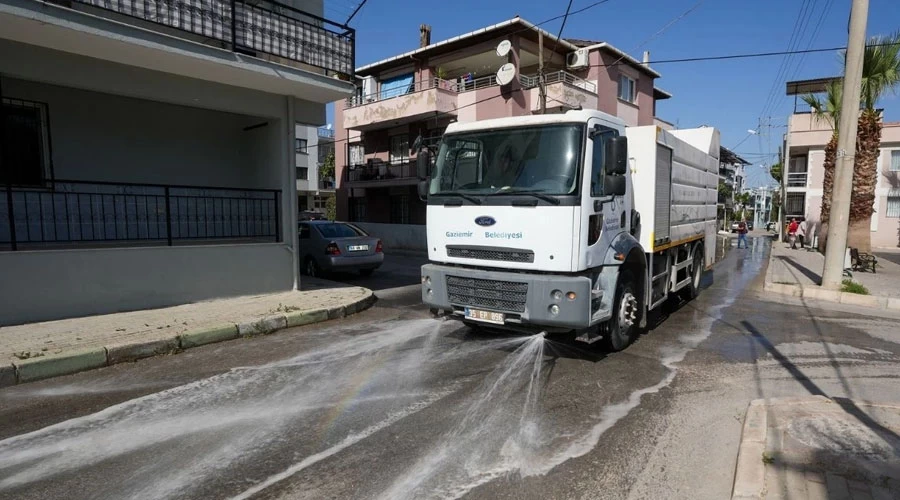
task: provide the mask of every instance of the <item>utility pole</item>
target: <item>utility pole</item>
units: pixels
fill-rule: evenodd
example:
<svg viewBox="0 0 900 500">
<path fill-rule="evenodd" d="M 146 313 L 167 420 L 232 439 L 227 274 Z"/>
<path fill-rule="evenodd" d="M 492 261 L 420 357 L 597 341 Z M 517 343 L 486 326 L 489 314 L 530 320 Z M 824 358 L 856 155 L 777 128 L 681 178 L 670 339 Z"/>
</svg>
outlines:
<svg viewBox="0 0 900 500">
<path fill-rule="evenodd" d="M 852 0 L 846 60 L 845 65 L 838 140 L 834 183 L 825 257 L 825 265 L 822 278 L 822 288 L 839 289 L 842 280 L 849 226 L 849 217 L 860 102 L 863 58 L 865 47 L 865 35 L 867 22 L 868 0 Z"/>
<path fill-rule="evenodd" d="M 546 102 L 547 100 L 544 73 L 544 50 L 543 35 L 541 31 L 538 32 L 539 64 L 538 81 L 539 88 L 540 110 L 540 114 L 546 114 Z"/>
</svg>

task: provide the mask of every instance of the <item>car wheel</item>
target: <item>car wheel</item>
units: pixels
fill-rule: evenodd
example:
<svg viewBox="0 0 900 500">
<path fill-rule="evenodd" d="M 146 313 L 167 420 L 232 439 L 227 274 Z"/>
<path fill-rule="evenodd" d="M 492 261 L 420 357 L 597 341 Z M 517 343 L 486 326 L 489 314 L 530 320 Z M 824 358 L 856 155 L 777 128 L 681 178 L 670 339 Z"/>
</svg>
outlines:
<svg viewBox="0 0 900 500">
<path fill-rule="evenodd" d="M 311 258 L 307 258 L 306 263 L 304 267 L 307 275 L 311 277 L 319 277 L 321 274 L 321 270 L 320 268 L 313 258 L 309 257 Z"/>
</svg>

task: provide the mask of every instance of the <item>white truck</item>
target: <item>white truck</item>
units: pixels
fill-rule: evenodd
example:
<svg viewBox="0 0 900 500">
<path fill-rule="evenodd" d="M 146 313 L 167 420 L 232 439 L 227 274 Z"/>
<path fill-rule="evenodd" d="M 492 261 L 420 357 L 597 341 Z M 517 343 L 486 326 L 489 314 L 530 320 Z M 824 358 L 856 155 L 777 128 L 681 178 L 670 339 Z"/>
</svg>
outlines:
<svg viewBox="0 0 900 500">
<path fill-rule="evenodd" d="M 423 148 L 418 155 L 419 194 L 427 203 L 427 239 L 429 263 L 421 268 L 422 300 L 436 314 L 458 319 L 474 326 L 553 333 L 575 331 L 579 340 L 587 342 L 603 340 L 610 350 L 622 350 L 633 341 L 639 328 L 646 327 L 647 314 L 676 292 L 689 300 L 698 294 L 702 272 L 714 262 L 719 145 L 719 131 L 708 127 L 668 131 L 652 126 L 627 127 L 620 119 L 596 110 L 575 110 L 560 114 L 514 117 L 448 125 L 433 162 L 433 153 Z"/>
</svg>

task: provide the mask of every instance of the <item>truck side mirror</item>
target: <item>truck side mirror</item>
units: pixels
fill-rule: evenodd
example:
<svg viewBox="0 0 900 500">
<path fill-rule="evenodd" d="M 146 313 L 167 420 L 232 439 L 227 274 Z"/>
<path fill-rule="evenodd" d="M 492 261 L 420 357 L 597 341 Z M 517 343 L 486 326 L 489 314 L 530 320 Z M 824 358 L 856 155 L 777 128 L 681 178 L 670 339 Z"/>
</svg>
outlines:
<svg viewBox="0 0 900 500">
<path fill-rule="evenodd" d="M 420 179 L 424 179 L 428 176 L 428 172 L 430 165 L 430 153 L 427 149 L 423 149 L 418 151 L 417 158 L 416 157 L 417 177 Z"/>
<path fill-rule="evenodd" d="M 615 175 L 625 175 L 627 172 L 627 139 L 624 135 L 608 139 L 605 144 L 606 147 L 605 156 L 607 162 L 606 169 L 608 174 Z"/>
<path fill-rule="evenodd" d="M 417 188 L 418 195 L 421 201 L 427 201 L 428 189 L 428 181 L 423 180 L 418 183 Z"/>
<path fill-rule="evenodd" d="M 626 183 L 626 177 L 621 175 L 607 175 L 604 181 L 603 191 L 606 196 L 625 196 L 627 188 Z"/>
</svg>

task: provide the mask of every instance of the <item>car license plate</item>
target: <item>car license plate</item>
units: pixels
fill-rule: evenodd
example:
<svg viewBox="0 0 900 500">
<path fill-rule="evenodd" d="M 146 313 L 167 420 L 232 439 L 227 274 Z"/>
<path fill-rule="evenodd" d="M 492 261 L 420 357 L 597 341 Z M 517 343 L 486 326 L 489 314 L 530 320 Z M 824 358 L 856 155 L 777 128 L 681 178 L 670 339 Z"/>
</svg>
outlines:
<svg viewBox="0 0 900 500">
<path fill-rule="evenodd" d="M 503 313 L 494 312 L 465 308 L 465 318 L 477 321 L 496 324 L 504 324 L 505 316 Z"/>
<path fill-rule="evenodd" d="M 348 251 L 366 251 L 370 248 L 369 247 L 368 245 L 349 245 L 348 247 Z"/>
</svg>

